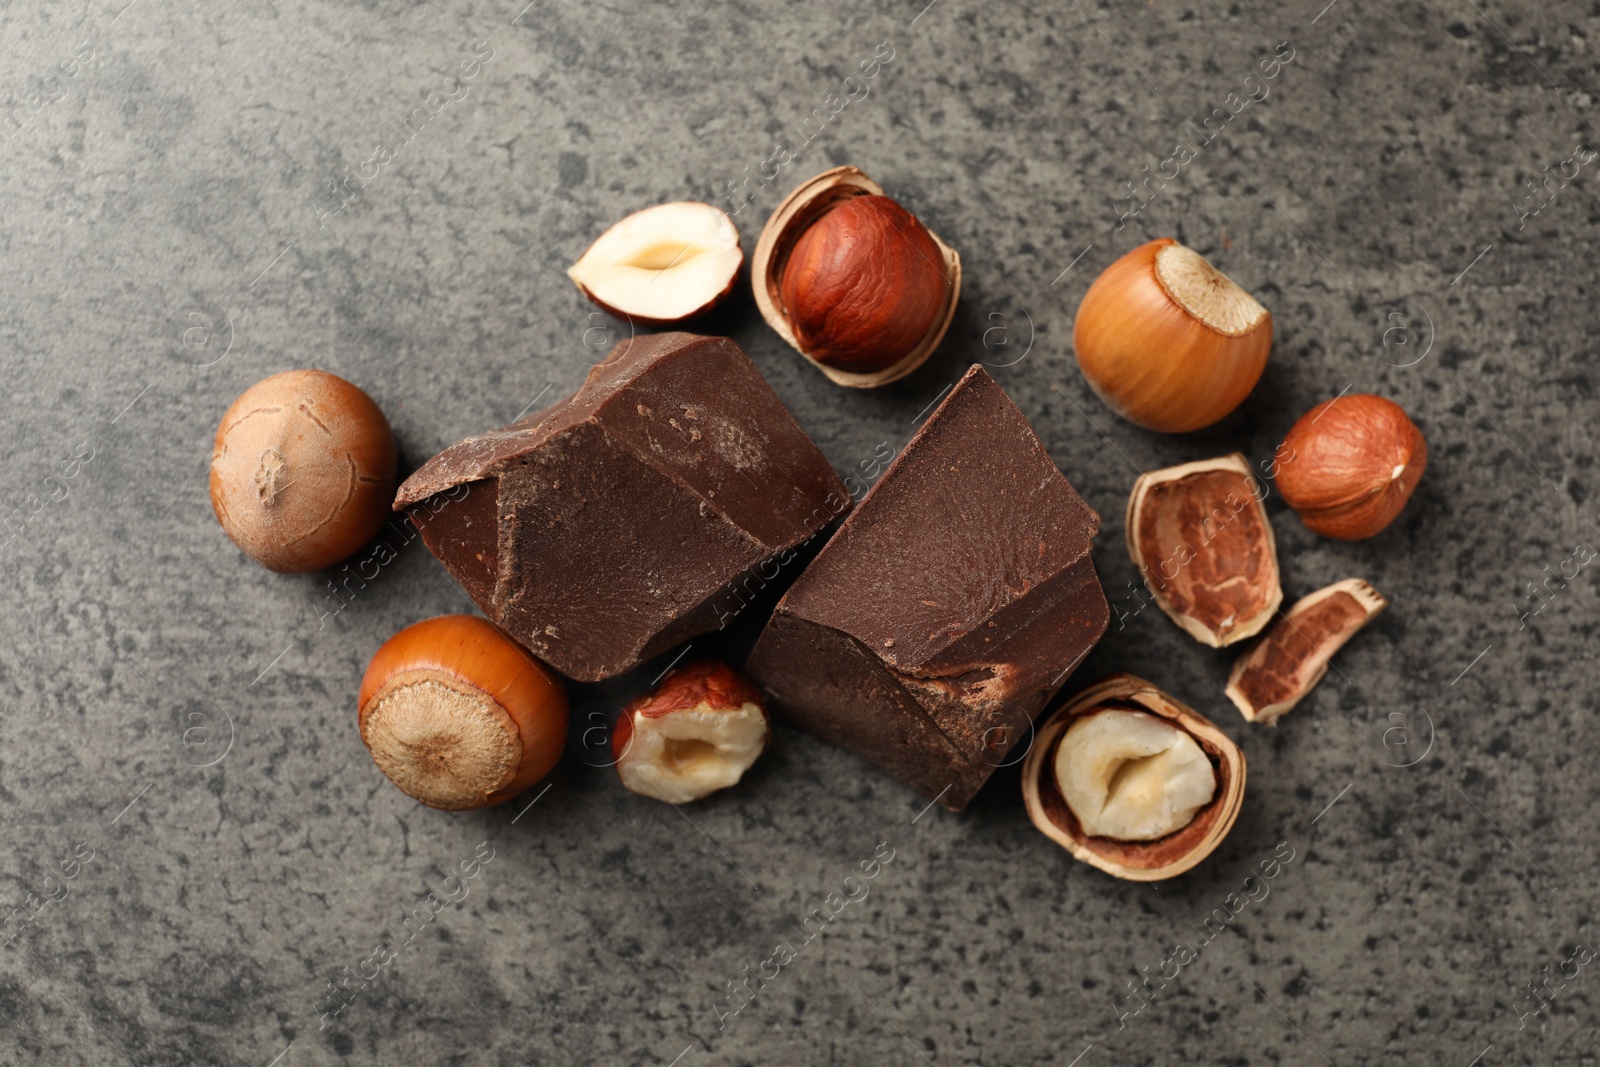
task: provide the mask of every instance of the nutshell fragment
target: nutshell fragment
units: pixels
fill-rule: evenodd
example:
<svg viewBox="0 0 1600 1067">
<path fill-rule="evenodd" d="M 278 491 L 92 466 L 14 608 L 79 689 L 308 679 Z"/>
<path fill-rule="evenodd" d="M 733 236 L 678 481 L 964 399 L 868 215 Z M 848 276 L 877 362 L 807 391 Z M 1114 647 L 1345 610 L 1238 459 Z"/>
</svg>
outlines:
<svg viewBox="0 0 1600 1067">
<path fill-rule="evenodd" d="M 408 511 L 428 546 L 490 619 L 560 673 L 585 682 L 610 678 L 722 623 L 717 596 L 772 558 L 808 539 L 849 507 L 849 495 L 837 475 L 740 348 L 728 339 L 665 332 L 620 343 L 574 395 L 502 429 L 466 438 L 428 461 L 400 487 L 395 507 Z M 424 506 L 431 499 L 467 484 L 471 490 L 445 507 Z"/>
<path fill-rule="evenodd" d="M 1057 469 L 1022 413 L 981 367 L 971 368 L 782 599 L 748 662 L 747 671 L 768 691 L 779 716 L 862 756 L 955 811 L 970 801 L 1014 745 L 1028 739 L 1034 719 L 1107 628 L 1108 608 L 1089 553 L 1100 520 Z"/>
<path fill-rule="evenodd" d="M 1344 644 L 1387 606 L 1387 601 L 1371 584 L 1359 579 L 1346 579 L 1312 593 L 1297 602 L 1267 630 L 1263 638 L 1236 662 L 1225 691 L 1247 720 L 1272 725 L 1311 691 L 1326 673 L 1331 658 Z"/>
</svg>

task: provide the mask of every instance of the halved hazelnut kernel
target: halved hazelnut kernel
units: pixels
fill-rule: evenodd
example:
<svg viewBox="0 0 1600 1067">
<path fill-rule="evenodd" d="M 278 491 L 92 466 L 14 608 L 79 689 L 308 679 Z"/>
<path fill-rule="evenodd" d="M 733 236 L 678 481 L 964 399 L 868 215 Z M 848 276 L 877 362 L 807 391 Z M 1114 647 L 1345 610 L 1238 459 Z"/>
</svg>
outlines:
<svg viewBox="0 0 1600 1067">
<path fill-rule="evenodd" d="M 1108 708 L 1075 719 L 1060 739 L 1054 764 L 1055 782 L 1078 821 L 1096 835 L 1126 841 L 1153 841 L 1185 827 L 1216 792 L 1216 773 L 1195 739 L 1164 721 L 1146 713 Z"/>
<path fill-rule="evenodd" d="M 820 174 L 797 187 L 770 216 L 758 240 L 752 262 L 752 282 L 760 314 L 781 337 L 838 384 L 859 388 L 875 387 L 904 377 L 923 363 L 937 347 L 953 318 L 961 282 L 960 257 L 860 170 L 846 165 Z"/>
<path fill-rule="evenodd" d="M 1248 721 L 1272 725 L 1312 690 L 1325 674 L 1332 656 L 1387 605 L 1386 599 L 1366 581 L 1348 578 L 1310 594 L 1294 604 L 1234 666 L 1225 692 Z"/>
<path fill-rule="evenodd" d="M 444 810 L 467 810 L 504 802 L 547 774 L 559 759 L 567 731 L 567 700 L 560 680 L 487 621 L 474 616 L 454 615 L 425 620 L 401 631 L 384 644 L 374 656 L 363 679 L 358 700 L 358 726 L 362 740 L 380 770 L 402 791 L 424 804 Z"/>
<path fill-rule="evenodd" d="M 1041 728 L 1023 763 L 1022 788 L 1028 815 L 1037 828 L 1076 858 L 1117 877 L 1137 881 L 1157 881 L 1188 871 L 1213 851 L 1231 829 L 1241 807 L 1246 775 L 1245 757 L 1238 747 L 1207 719 L 1142 679 L 1123 673 L 1091 687 L 1051 716 Z"/>
<path fill-rule="evenodd" d="M 1261 501 L 1265 495 L 1243 455 L 1237 453 L 1141 474 L 1130 495 L 1125 528 L 1129 552 L 1159 608 L 1193 637 L 1211 647 L 1223 647 L 1258 633 L 1272 618 L 1282 601 L 1275 537 Z"/>
<path fill-rule="evenodd" d="M 651 207 L 627 216 L 605 231 L 568 271 L 568 275 L 592 301 L 611 314 L 647 325 L 671 325 L 708 311 L 731 291 L 743 260 L 737 231 L 729 215 L 708 203 L 676 202 Z"/>
<path fill-rule="evenodd" d="M 707 660 L 670 671 L 654 692 L 630 702 L 624 710 L 613 735 L 613 751 L 621 783 L 631 791 L 673 804 L 687 803 L 736 784 L 763 751 L 771 735 L 768 717 L 760 690 L 723 663 Z"/>
</svg>

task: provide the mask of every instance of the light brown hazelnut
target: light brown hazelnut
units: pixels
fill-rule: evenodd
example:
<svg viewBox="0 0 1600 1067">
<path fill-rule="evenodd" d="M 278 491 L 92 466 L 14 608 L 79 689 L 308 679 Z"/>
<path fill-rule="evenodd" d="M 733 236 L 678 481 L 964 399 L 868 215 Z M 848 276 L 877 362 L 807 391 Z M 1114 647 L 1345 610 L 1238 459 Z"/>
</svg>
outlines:
<svg viewBox="0 0 1600 1067">
<path fill-rule="evenodd" d="M 382 412 L 365 392 L 341 378 L 320 370 L 295 370 L 274 375 L 247 389 L 226 412 L 216 433 L 210 472 L 210 493 L 213 509 L 226 534 L 249 556 L 275 572 L 299 573 L 326 568 L 349 556 L 377 534 L 389 514 L 395 487 L 397 458 L 394 437 Z"/>
</svg>

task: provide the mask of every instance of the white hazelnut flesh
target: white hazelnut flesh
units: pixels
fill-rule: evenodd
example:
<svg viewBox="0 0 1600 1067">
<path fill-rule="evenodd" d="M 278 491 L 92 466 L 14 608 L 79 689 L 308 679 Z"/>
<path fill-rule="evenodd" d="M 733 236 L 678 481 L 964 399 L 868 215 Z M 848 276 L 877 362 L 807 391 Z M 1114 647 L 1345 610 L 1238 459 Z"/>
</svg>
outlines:
<svg viewBox="0 0 1600 1067">
<path fill-rule="evenodd" d="M 712 205 L 696 202 L 675 202 L 650 207 L 628 216 L 607 229 L 567 272 L 569 276 L 589 298 L 611 314 L 651 326 L 676 323 L 709 310 L 731 290 L 743 261 L 738 232 L 727 214 Z"/>
<path fill-rule="evenodd" d="M 612 737 L 616 766 L 622 784 L 633 792 L 673 804 L 688 803 L 736 784 L 764 750 L 770 735 L 769 719 L 759 689 L 721 662 L 705 661 L 670 671 L 655 692 L 628 704 Z"/>
<path fill-rule="evenodd" d="M 1062 737 L 1054 761 L 1055 782 L 1069 808 L 1090 835 L 1125 841 L 1153 841 L 1185 828 L 1216 794 L 1217 775 L 1209 759 L 1192 736 L 1154 715 L 1119 709 L 1108 709 L 1076 719 Z"/>
</svg>

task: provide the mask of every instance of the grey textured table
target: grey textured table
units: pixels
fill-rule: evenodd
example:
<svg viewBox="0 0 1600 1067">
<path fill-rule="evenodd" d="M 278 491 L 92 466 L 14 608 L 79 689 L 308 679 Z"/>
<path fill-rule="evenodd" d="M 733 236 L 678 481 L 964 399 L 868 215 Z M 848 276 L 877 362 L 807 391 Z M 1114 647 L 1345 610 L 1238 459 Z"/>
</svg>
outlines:
<svg viewBox="0 0 1600 1067">
<path fill-rule="evenodd" d="M 965 0 L 884 4 L 396 2 L 96 0 L 0 11 L 0 301 L 5 365 L 0 760 L 0 1061 L 9 1064 L 1081 1064 L 1578 1064 L 1595 1056 L 1596 609 L 1592 572 L 1546 581 L 1595 542 L 1594 173 L 1568 161 L 1595 133 L 1595 8 L 1499 1 L 977 5 Z M 453 816 L 418 807 L 380 777 L 354 730 L 355 685 L 372 650 L 405 623 L 466 605 L 421 544 L 408 544 L 336 614 L 326 576 L 277 577 L 244 560 L 216 527 L 205 490 L 211 436 L 224 407 L 252 381 L 292 366 L 321 366 L 366 387 L 392 418 L 408 470 L 443 446 L 572 390 L 620 333 L 561 273 L 603 227 L 633 208 L 680 197 L 736 206 L 747 255 L 765 215 L 798 180 L 845 161 L 863 167 L 963 254 L 966 289 L 948 340 L 918 374 L 871 394 L 837 389 L 778 342 L 742 291 L 697 328 L 737 338 L 841 472 L 908 438 L 926 408 L 968 363 L 986 360 L 1104 522 L 1095 555 L 1116 617 L 1067 692 L 1120 668 L 1144 674 L 1216 719 L 1247 751 L 1251 780 L 1238 826 L 1201 868 L 1163 886 L 1125 885 L 1077 863 L 1030 827 L 1010 767 L 960 816 L 941 811 L 850 755 L 786 729 L 741 787 L 681 813 L 633 795 L 576 750 L 540 791 L 499 809 Z M 1369 578 L 1394 605 L 1339 656 L 1325 683 L 1275 730 L 1247 726 L 1220 695 L 1231 655 L 1204 650 L 1134 594 L 1121 513 L 1136 471 L 1238 449 L 1262 462 L 1300 411 L 1347 388 L 1395 397 L 1428 434 L 1432 465 L 1401 521 L 1369 543 L 1327 543 L 1270 499 L 1290 599 L 1347 575 Z M 1219 427 L 1179 439 L 1138 431 L 1098 404 L 1071 359 L 1072 311 L 1095 273 L 1141 240 L 1172 234 L 1257 292 L 1277 318 L 1275 356 L 1253 397 Z M 750 1004 L 731 994 L 879 845 L 893 860 Z M 1203 922 L 1273 856 L 1293 858 L 1208 942 Z M 572 691 L 583 716 L 648 682 L 655 665 L 616 685 Z M 840 106 L 846 80 L 877 56 L 876 74 Z M 796 158 L 766 183 L 763 167 L 786 142 Z M 1249 76 L 1273 55 L 1291 55 L 1271 79 Z"/>
</svg>

